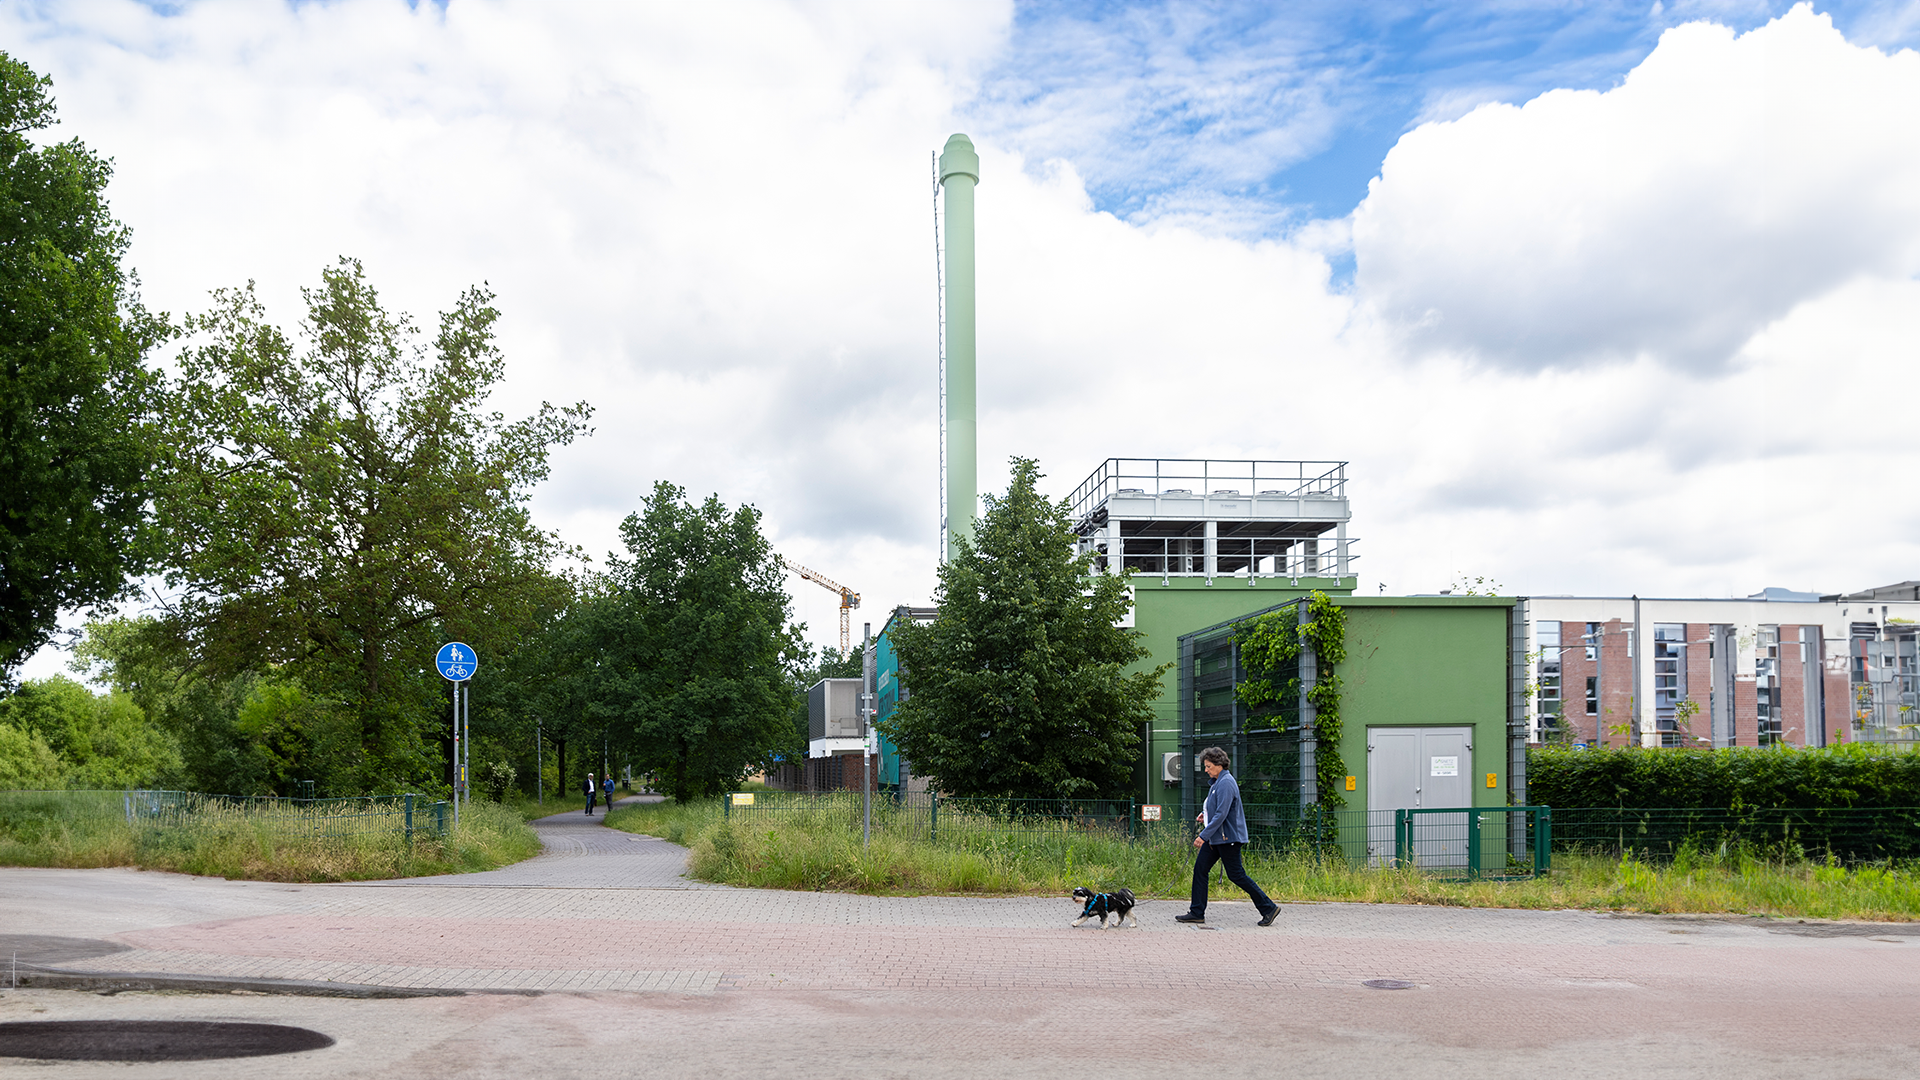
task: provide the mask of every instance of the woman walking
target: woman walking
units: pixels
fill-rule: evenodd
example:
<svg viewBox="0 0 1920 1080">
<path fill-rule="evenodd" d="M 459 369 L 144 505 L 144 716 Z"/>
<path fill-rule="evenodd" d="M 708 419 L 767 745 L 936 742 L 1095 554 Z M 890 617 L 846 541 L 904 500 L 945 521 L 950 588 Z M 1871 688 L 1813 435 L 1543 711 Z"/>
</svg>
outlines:
<svg viewBox="0 0 1920 1080">
<path fill-rule="evenodd" d="M 1209 747 L 1201 753 L 1202 766 L 1213 781 L 1201 813 L 1195 819 L 1202 827 L 1194 842 L 1197 852 L 1193 873 L 1189 912 L 1176 916 L 1176 922 L 1204 924 L 1208 895 L 1208 875 L 1216 862 L 1224 863 L 1226 876 L 1249 894 L 1261 916 L 1258 926 L 1269 927 L 1279 914 L 1279 908 L 1244 871 L 1241 857 L 1248 833 L 1237 783 L 1227 770 L 1231 760 L 1221 747 Z"/>
</svg>

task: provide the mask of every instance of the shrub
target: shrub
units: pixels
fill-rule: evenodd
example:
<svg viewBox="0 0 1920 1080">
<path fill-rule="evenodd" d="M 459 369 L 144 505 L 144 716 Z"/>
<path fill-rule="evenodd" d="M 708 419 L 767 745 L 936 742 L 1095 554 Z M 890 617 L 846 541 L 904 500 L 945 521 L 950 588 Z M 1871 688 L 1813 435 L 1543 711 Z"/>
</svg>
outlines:
<svg viewBox="0 0 1920 1080">
<path fill-rule="evenodd" d="M 1848 744 L 1824 749 L 1734 748 L 1715 750 L 1664 749 L 1636 747 L 1580 750 L 1562 747 L 1541 747 L 1528 752 L 1528 799 L 1532 804 L 1565 807 L 1691 808 L 1741 810 L 1758 808 L 1879 807 L 1920 807 L 1920 754 L 1864 744 Z"/>
</svg>

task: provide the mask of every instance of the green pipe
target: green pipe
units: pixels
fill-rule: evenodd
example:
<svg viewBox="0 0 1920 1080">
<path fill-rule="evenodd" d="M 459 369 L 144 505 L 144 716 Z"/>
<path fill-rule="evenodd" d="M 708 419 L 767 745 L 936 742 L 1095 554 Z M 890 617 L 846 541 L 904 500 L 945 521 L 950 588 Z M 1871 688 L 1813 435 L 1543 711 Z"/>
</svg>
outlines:
<svg viewBox="0 0 1920 1080">
<path fill-rule="evenodd" d="M 979 179 L 979 158 L 968 136 L 954 133 L 947 142 L 939 159 L 940 180 L 945 200 L 947 385 L 946 390 L 946 497 L 947 515 L 944 560 L 952 556 L 954 535 L 972 537 L 977 509 L 977 463 L 974 191 Z"/>
</svg>

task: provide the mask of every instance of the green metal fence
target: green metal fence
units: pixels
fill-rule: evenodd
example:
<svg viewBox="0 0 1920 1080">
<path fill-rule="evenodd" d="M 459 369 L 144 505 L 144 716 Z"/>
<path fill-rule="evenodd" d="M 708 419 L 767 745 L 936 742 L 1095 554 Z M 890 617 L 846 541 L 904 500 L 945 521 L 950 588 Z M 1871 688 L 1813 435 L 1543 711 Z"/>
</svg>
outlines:
<svg viewBox="0 0 1920 1080">
<path fill-rule="evenodd" d="M 1553 813 L 1549 807 L 1507 807 L 1503 808 L 1417 808 L 1393 810 L 1393 865 L 1418 869 L 1463 874 L 1469 878 L 1546 876 L 1551 868 Z"/>
<path fill-rule="evenodd" d="M 1410 825 L 1397 824 L 1394 811 L 1339 811 L 1276 804 L 1248 807 L 1250 846 L 1257 850 L 1347 861 L 1356 865 L 1401 866 L 1482 876 L 1524 876 L 1548 871 L 1550 849 L 1536 843 L 1550 834 L 1534 823 L 1545 814 L 1544 808 L 1489 809 L 1426 814 Z M 1186 849 L 1195 835 L 1196 823 L 1131 800 L 1069 800 L 943 797 L 926 792 L 900 796 L 882 793 L 871 800 L 873 833 L 963 850 L 982 850 L 1011 844 L 1065 843 L 1093 838 Z M 863 830 L 862 803 L 858 792 L 812 794 L 763 791 L 733 794 L 725 801 L 728 820 L 857 835 Z"/>
<path fill-rule="evenodd" d="M 130 790 L 0 791 L 0 821 L 22 822 L 31 817 L 55 817 L 102 822 L 121 821 L 137 829 L 159 831 L 211 830 L 243 827 L 258 835 L 275 839 L 337 839 L 390 836 L 411 839 L 446 836 L 450 822 L 450 804 L 415 795 L 332 798 L 239 797 L 166 790 L 134 789 Z"/>
<path fill-rule="evenodd" d="M 1546 875 L 1551 869 L 1551 811 L 1544 807 L 1429 808 L 1414 810 L 1328 810 L 1320 807 L 1277 804 L 1258 806 L 1247 806 L 1250 846 L 1256 850 L 1279 851 L 1326 859 L 1341 859 L 1354 866 L 1403 867 L 1473 877 L 1522 877 Z"/>
<path fill-rule="evenodd" d="M 1849 864 L 1920 859 L 1920 808 L 1835 808 L 1740 810 L 1511 807 L 1336 810 L 1252 801 L 1247 807 L 1250 846 L 1257 850 L 1479 878 L 1544 876 L 1551 871 L 1554 853 L 1619 856 L 1628 852 L 1645 861 L 1669 862 L 1689 850 L 1704 860 L 1731 853 L 1785 861 L 1831 859 Z M 903 796 L 881 793 L 872 798 L 873 833 L 963 849 L 1098 837 L 1140 844 L 1190 845 L 1195 825 L 1173 812 L 1151 821 L 1133 800 L 1044 800 L 951 798 L 922 793 Z M 749 823 L 784 824 L 859 835 L 863 827 L 861 798 L 857 792 L 811 794 L 762 791 L 731 796 L 728 817 Z"/>
<path fill-rule="evenodd" d="M 1708 860 L 1734 854 L 1780 861 L 1827 860 L 1850 864 L 1920 859 L 1920 807 L 1863 808 L 1828 807 L 1818 808 L 1718 809 L 1678 808 L 1567 808 L 1553 810 L 1553 844 L 1556 850 L 1618 857 L 1627 853 L 1643 861 L 1670 862 L 1684 854 Z"/>
</svg>

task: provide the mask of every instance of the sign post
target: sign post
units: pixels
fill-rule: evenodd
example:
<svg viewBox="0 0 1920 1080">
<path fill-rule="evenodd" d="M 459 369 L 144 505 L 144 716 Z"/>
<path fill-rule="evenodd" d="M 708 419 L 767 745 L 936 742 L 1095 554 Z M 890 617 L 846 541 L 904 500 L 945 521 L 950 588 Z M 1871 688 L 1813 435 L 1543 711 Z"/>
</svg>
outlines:
<svg viewBox="0 0 1920 1080">
<path fill-rule="evenodd" d="M 470 701 L 467 684 L 477 670 L 477 656 L 471 648 L 461 642 L 450 642 L 442 647 L 436 655 L 436 666 L 442 676 L 454 684 L 453 718 L 454 760 L 454 825 L 458 827 L 460 805 L 468 790 L 468 750 L 470 743 Z"/>
</svg>

